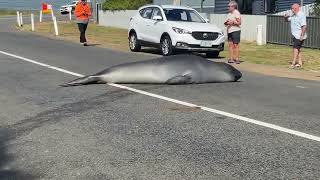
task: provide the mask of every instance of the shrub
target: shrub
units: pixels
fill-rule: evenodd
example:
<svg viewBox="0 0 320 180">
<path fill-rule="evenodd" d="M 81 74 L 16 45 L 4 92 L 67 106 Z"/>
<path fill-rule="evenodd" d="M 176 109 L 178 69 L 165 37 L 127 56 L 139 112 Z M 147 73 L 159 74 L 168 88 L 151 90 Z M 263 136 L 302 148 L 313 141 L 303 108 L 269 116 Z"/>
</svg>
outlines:
<svg viewBox="0 0 320 180">
<path fill-rule="evenodd" d="M 105 10 L 133 10 L 137 9 L 142 6 L 148 4 L 152 3 L 152 0 L 106 0 L 103 4 L 102 9 Z"/>
<path fill-rule="evenodd" d="M 311 14 L 314 16 L 316 16 L 320 17 L 320 0 L 315 0 L 315 2 L 312 8 L 313 9 Z"/>
</svg>

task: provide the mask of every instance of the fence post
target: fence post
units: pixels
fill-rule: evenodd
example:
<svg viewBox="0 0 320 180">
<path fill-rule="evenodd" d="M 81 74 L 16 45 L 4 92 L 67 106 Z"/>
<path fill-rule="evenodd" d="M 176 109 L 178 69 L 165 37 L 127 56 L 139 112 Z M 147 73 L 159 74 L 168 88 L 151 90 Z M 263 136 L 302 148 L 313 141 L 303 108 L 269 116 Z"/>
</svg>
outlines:
<svg viewBox="0 0 320 180">
<path fill-rule="evenodd" d="M 19 27 L 21 27 L 20 16 L 20 14 L 18 10 L 17 13 L 17 23 Z"/>
<path fill-rule="evenodd" d="M 263 25 L 257 25 L 257 45 L 263 45 Z"/>
<path fill-rule="evenodd" d="M 57 22 L 56 17 L 53 17 L 53 21 L 54 25 L 55 35 L 58 36 L 59 35 Z"/>
<path fill-rule="evenodd" d="M 31 27 L 32 31 L 35 31 L 34 18 L 34 14 L 32 12 L 31 17 Z"/>
<path fill-rule="evenodd" d="M 42 10 L 40 10 L 40 15 L 39 22 L 41 23 L 42 22 L 42 18 L 43 14 Z"/>
<path fill-rule="evenodd" d="M 68 11 L 69 9 L 69 20 L 72 21 L 72 8 L 69 7 Z"/>
<path fill-rule="evenodd" d="M 23 25 L 23 15 L 24 14 L 20 13 L 20 23 L 22 27 Z"/>
</svg>

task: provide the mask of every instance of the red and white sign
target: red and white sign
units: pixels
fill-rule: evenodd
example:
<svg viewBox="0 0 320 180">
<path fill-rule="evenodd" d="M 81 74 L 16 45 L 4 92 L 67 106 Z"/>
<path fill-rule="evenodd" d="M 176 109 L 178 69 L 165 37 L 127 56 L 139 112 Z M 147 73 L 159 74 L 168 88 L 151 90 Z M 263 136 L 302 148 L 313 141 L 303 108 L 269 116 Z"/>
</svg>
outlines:
<svg viewBox="0 0 320 180">
<path fill-rule="evenodd" d="M 44 14 L 49 13 L 51 13 L 52 9 L 52 5 L 51 4 L 43 3 L 42 4 L 42 13 L 46 13 Z"/>
</svg>

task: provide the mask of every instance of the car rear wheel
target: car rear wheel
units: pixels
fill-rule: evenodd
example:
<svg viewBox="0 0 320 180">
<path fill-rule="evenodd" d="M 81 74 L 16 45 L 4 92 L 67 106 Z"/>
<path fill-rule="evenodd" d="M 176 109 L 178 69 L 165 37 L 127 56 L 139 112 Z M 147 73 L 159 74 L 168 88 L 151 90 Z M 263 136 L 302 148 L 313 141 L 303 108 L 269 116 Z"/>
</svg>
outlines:
<svg viewBox="0 0 320 180">
<path fill-rule="evenodd" d="M 138 41 L 136 33 L 132 32 L 134 33 L 130 33 L 129 40 L 129 47 L 132 52 L 137 52 L 141 50 L 141 46 Z"/>
<path fill-rule="evenodd" d="M 161 40 L 160 44 L 161 52 L 163 56 L 168 56 L 173 54 L 173 49 L 171 40 L 169 36 L 164 36 Z"/>
<path fill-rule="evenodd" d="M 214 51 L 212 52 L 208 52 L 206 53 L 206 57 L 211 58 L 215 58 L 219 57 L 219 53 L 221 52 L 218 51 Z"/>
</svg>

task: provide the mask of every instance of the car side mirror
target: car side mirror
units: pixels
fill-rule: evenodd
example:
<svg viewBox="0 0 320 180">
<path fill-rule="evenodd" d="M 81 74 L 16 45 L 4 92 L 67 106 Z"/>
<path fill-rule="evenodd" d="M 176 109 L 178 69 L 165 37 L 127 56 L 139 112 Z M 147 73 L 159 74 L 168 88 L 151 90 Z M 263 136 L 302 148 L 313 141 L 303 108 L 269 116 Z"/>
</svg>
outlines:
<svg viewBox="0 0 320 180">
<path fill-rule="evenodd" d="M 162 17 L 160 16 L 155 16 L 151 19 L 158 21 L 161 21 L 162 19 Z"/>
<path fill-rule="evenodd" d="M 204 19 L 208 24 L 210 21 L 210 20 L 206 18 Z"/>
</svg>

